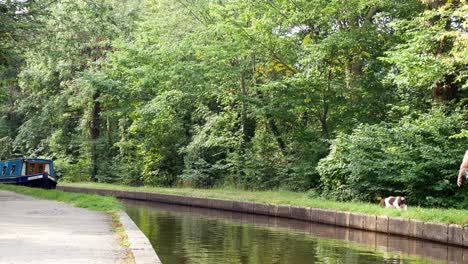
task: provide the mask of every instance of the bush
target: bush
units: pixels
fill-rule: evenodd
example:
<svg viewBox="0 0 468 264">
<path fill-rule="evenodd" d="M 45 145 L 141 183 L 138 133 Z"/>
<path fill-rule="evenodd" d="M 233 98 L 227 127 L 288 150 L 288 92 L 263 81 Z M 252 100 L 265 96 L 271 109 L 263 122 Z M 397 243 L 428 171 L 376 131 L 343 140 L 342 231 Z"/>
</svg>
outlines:
<svg viewBox="0 0 468 264">
<path fill-rule="evenodd" d="M 183 174 L 178 177 L 183 186 L 201 188 L 210 188 L 218 185 L 222 185 L 226 176 L 229 175 L 231 170 L 235 170 L 236 165 L 229 157 L 234 151 L 239 141 L 238 135 L 234 132 L 235 130 L 232 121 L 233 117 L 218 115 L 207 116 L 202 125 L 196 126 L 191 142 L 184 148 L 180 152 L 184 154 L 184 167 Z"/>
<path fill-rule="evenodd" d="M 245 178 L 243 181 L 243 188 L 264 190 L 280 188 L 284 190 L 299 191 L 305 191 L 317 186 L 319 182 L 319 176 L 316 170 L 317 163 L 327 152 L 327 145 L 325 141 L 320 139 L 314 132 L 305 129 L 290 135 L 288 149 L 283 151 L 279 147 L 274 135 L 265 130 L 258 129 L 256 134 L 252 141 L 251 147 L 247 152 L 244 166 Z"/>
<path fill-rule="evenodd" d="M 278 146 L 272 134 L 267 132 L 263 127 L 257 130 L 255 136 L 252 140 L 250 147 L 247 151 L 243 163 L 243 171 L 245 175 L 239 179 L 240 186 L 237 187 L 253 190 L 257 190 L 276 189 L 280 187 L 285 177 L 282 168 L 286 168 L 287 163 L 285 158 Z"/>
<path fill-rule="evenodd" d="M 418 117 L 406 116 L 397 124 L 362 125 L 356 129 L 350 135 L 340 134 L 332 145 L 330 154 L 319 162 L 317 169 L 320 175 L 323 189 L 322 195 L 336 198 L 340 200 L 355 200 L 372 201 L 379 197 L 385 197 L 391 195 L 402 195 L 407 196 L 410 204 L 426 206 L 455 207 L 468 207 L 468 194 L 466 185 L 461 189 L 456 186 L 456 178 L 460 162 L 467 147 L 466 139 L 452 136 L 459 133 L 467 124 L 466 119 L 467 111 L 458 111 L 447 114 L 440 110 L 434 110 Z"/>
<path fill-rule="evenodd" d="M 91 179 L 90 174 L 91 176 L 91 167 L 89 159 L 78 159 L 74 160 L 70 158 L 55 158 L 54 161 L 54 167 L 56 176 L 58 176 L 60 181 L 69 182 L 75 182 L 90 181 Z"/>
<path fill-rule="evenodd" d="M 137 156 L 142 157 L 142 180 L 145 185 L 166 186 L 171 186 L 175 184 L 177 180 L 177 175 L 182 173 L 184 166 L 183 156 L 180 152 L 180 149 L 187 144 L 189 137 L 189 126 L 193 107 L 192 100 L 189 95 L 178 91 L 168 91 L 159 95 L 138 110 L 136 114 L 137 117 L 129 129 L 130 132 L 131 142 L 137 145 Z"/>
</svg>

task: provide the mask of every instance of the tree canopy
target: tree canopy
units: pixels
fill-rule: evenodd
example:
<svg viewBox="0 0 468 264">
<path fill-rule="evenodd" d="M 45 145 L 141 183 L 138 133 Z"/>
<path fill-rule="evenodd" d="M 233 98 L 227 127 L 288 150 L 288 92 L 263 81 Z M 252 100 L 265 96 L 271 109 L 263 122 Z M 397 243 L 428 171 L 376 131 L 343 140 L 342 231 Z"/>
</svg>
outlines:
<svg viewBox="0 0 468 264">
<path fill-rule="evenodd" d="M 466 185 L 461 189 L 455 187 L 458 163 L 467 147 L 468 61 L 468 5 L 466 0 L 328 0 L 222 0 L 101 0 L 27 0 L 23 1 L 0 1 L 0 159 L 33 155 L 53 158 L 63 179 L 71 181 L 91 180 L 141 185 L 212 187 L 225 185 L 251 189 L 284 189 L 304 191 L 343 200 L 371 200 L 389 195 L 407 195 L 413 203 L 435 206 L 468 206 Z"/>
</svg>

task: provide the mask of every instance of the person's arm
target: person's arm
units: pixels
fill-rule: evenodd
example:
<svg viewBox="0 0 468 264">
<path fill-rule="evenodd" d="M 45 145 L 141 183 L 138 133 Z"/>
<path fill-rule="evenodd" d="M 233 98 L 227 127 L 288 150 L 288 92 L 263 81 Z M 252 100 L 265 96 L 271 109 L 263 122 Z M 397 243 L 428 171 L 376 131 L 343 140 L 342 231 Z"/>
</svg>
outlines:
<svg viewBox="0 0 468 264">
<path fill-rule="evenodd" d="M 457 185 L 461 188 L 462 180 L 465 169 L 468 169 L 468 151 L 466 151 L 463 161 L 460 167 L 459 173 L 457 181 Z"/>
</svg>

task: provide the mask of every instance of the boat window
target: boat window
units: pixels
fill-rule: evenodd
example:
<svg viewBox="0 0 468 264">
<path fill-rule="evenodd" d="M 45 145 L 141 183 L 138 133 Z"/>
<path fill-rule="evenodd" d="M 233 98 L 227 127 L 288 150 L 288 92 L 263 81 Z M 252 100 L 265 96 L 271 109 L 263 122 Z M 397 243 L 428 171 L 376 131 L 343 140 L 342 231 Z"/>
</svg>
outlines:
<svg viewBox="0 0 468 264">
<path fill-rule="evenodd" d="M 14 175 L 15 173 L 16 165 L 12 165 L 10 173 L 10 175 Z"/>
<path fill-rule="evenodd" d="M 5 176 L 6 175 L 7 167 L 8 166 L 4 166 L 2 170 L 2 175 Z"/>
<path fill-rule="evenodd" d="M 34 174 L 35 170 L 35 165 L 37 164 L 33 163 L 29 163 L 28 166 L 29 164 L 28 169 L 28 175 Z"/>
<path fill-rule="evenodd" d="M 49 174 L 51 173 L 50 170 L 50 164 L 45 164 L 45 169 L 43 170 Z"/>
<path fill-rule="evenodd" d="M 38 173 L 43 173 L 44 171 L 44 164 L 41 163 L 36 165 L 38 165 Z"/>
</svg>

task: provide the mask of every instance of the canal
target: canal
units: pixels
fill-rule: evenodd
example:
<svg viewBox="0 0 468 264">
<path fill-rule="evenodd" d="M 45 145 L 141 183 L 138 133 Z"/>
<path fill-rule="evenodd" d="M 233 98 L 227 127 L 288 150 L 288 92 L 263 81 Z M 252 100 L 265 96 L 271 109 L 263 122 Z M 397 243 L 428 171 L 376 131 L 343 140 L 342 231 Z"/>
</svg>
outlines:
<svg viewBox="0 0 468 264">
<path fill-rule="evenodd" d="M 123 200 L 127 213 L 150 240 L 163 264 L 229 264 L 233 263 L 252 264 L 266 264 L 273 263 L 282 264 L 343 263 L 468 263 L 468 250 L 436 243 L 377 233 L 306 222 L 287 219 L 200 208 L 141 201 Z M 465 253 L 465 262 L 462 258 Z"/>
</svg>

